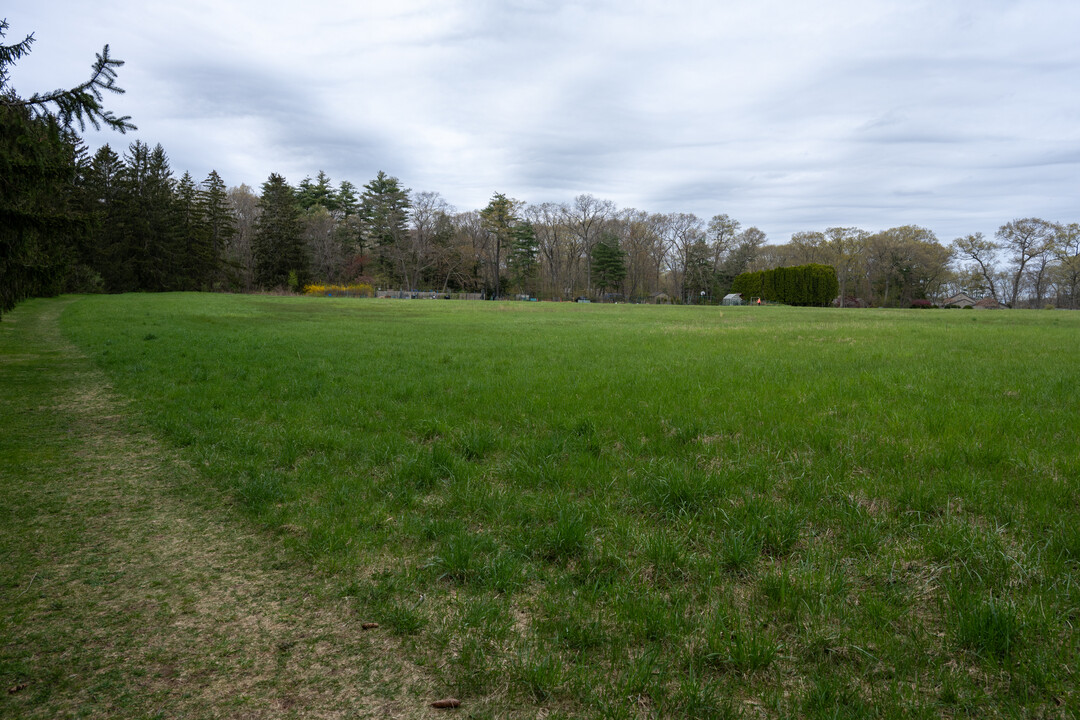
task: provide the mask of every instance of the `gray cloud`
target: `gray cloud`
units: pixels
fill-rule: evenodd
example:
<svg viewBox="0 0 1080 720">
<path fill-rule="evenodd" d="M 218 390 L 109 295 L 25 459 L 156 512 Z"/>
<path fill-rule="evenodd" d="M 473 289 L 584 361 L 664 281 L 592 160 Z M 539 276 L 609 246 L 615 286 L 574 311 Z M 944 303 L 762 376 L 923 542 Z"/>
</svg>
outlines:
<svg viewBox="0 0 1080 720">
<path fill-rule="evenodd" d="M 1080 69 L 1080 5 L 1069 0 L 771 0 L 716 2 L 488 0 L 481 2 L 406 0 L 390 4 L 329 2 L 303 8 L 271 0 L 153 5 L 113 0 L 105 8 L 64 0 L 48 3 L 16 0 L 8 13 L 13 35 L 34 30 L 40 40 L 15 85 L 24 92 L 78 82 L 99 46 L 108 41 L 127 64 L 119 80 L 129 94 L 110 102 L 140 125 L 139 139 L 164 145 L 177 169 L 201 176 L 216 168 L 229 184 L 260 184 L 272 170 L 295 182 L 320 170 L 363 185 L 382 168 L 417 190 L 436 190 L 461 209 L 482 206 L 496 189 L 527 201 L 567 201 L 583 191 L 643 210 L 730 214 L 782 241 L 794 231 L 853 224 L 873 229 L 911 223 L 928 226 L 945 239 L 975 231 L 990 232 L 1013 217 L 1033 215 L 1075 221 L 1080 162 L 1080 95 L 1074 88 Z M 131 139 L 105 135 L 89 140 L 124 145 Z"/>
</svg>

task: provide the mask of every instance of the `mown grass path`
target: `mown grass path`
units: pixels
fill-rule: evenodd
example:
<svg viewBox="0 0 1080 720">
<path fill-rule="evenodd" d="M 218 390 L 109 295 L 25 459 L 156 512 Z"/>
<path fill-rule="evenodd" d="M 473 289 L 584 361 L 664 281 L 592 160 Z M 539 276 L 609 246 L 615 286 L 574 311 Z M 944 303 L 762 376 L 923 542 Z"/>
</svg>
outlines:
<svg viewBox="0 0 1080 720">
<path fill-rule="evenodd" d="M 361 631 L 362 619 L 322 592 L 321 583 L 265 535 L 251 530 L 224 504 L 182 490 L 197 478 L 190 468 L 136 424 L 101 373 L 59 334 L 58 319 L 71 299 L 26 302 L 0 323 L 0 555 L 0 717 L 409 717 L 433 714 L 422 674 L 395 658 L 395 650 L 378 632 Z"/>
</svg>

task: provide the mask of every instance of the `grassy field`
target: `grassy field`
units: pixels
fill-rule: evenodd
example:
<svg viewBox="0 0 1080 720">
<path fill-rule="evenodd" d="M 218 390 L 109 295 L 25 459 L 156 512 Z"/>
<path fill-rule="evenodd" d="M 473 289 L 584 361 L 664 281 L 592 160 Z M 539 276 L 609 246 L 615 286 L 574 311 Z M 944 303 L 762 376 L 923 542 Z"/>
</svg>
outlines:
<svg viewBox="0 0 1080 720">
<path fill-rule="evenodd" d="M 470 717 L 899 717 L 1076 716 L 1080 582 L 1080 314 L 1060 312 L 888 311 L 425 302 L 197 295 L 132 295 L 78 299 L 63 307 L 60 327 L 124 400 L 121 415 L 191 469 L 182 480 L 159 480 L 152 493 L 193 509 L 226 505 L 225 526 L 288 559 L 253 567 L 295 573 L 274 585 L 378 623 L 373 646 L 439 695 L 454 695 Z M 15 503 L 6 548 L 22 569 L 4 588 L 5 614 L 19 612 L 33 567 L 15 537 L 36 522 L 29 502 Z M 423 714 L 425 694 L 400 677 L 382 687 L 401 715 Z M 20 393 L 30 375 L 49 386 L 49 371 L 16 375 L 0 366 L 3 395 Z M 17 357 L 18 312 L 0 324 L 0 350 Z M 0 663 L 0 680 L 16 687 L 33 663 Z M 0 450 L 7 463 L 29 449 L 9 440 Z M 80 506 L 67 505 L 73 524 L 86 522 Z M 378 715 L 374 701 L 357 714 Z"/>
</svg>

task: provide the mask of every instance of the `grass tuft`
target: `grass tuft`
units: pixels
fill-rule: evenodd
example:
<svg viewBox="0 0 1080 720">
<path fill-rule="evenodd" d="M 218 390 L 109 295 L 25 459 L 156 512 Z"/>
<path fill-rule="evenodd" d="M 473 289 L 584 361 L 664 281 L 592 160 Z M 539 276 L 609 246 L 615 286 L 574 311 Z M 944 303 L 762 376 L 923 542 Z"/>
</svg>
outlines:
<svg viewBox="0 0 1080 720">
<path fill-rule="evenodd" d="M 951 607 L 951 626 L 956 643 L 980 655 L 988 656 L 1001 660 L 1011 655 L 1022 642 L 1024 625 L 1022 618 L 1014 603 L 991 594 L 984 594 L 964 588 L 953 589 L 949 599 Z"/>
</svg>

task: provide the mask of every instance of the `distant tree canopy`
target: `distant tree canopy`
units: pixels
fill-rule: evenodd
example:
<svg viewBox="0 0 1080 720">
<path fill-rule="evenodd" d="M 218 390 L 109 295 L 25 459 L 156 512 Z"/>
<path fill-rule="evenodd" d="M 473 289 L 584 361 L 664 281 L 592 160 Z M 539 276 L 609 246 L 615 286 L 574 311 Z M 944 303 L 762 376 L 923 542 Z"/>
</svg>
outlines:
<svg viewBox="0 0 1080 720">
<path fill-rule="evenodd" d="M 740 293 L 748 300 L 754 297 L 759 297 L 766 301 L 798 306 L 827 306 L 837 295 L 839 288 L 836 270 L 830 266 L 818 264 L 809 264 L 804 266 L 782 267 L 755 272 L 743 273 L 736 277 L 731 287 L 731 292 Z"/>
</svg>

